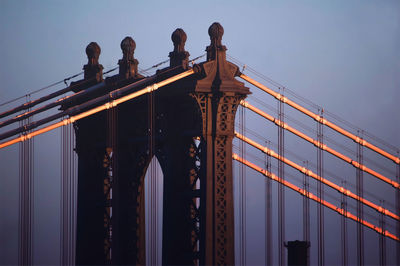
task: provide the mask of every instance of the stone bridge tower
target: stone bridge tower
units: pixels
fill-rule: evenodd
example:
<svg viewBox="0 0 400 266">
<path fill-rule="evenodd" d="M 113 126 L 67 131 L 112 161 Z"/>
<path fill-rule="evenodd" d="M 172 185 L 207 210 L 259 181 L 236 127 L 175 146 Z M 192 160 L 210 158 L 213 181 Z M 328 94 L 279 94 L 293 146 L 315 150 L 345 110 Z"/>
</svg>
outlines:
<svg viewBox="0 0 400 266">
<path fill-rule="evenodd" d="M 218 23 L 213 23 L 209 29 L 211 44 L 206 48 L 207 61 L 193 66 L 195 74 L 179 80 L 156 91 L 75 123 L 79 169 L 78 184 L 77 259 L 77 264 L 145 264 L 144 176 L 151 159 L 156 156 L 161 166 L 164 178 L 162 264 L 186 265 L 193 264 L 234 264 L 234 226 L 232 160 L 232 145 L 235 116 L 239 103 L 250 91 L 234 77 L 240 73 L 238 67 L 226 60 L 226 47 L 222 45 L 223 27 Z M 87 48 L 89 61 L 85 68 L 85 84 L 77 87 L 76 91 L 87 89 L 95 84 L 104 89 L 91 97 L 102 95 L 126 85 L 135 83 L 139 89 L 158 81 L 173 76 L 189 69 L 189 53 L 185 51 L 186 33 L 181 29 L 176 29 L 172 35 L 174 50 L 169 54 L 170 66 L 157 72 L 153 77 L 145 78 L 137 73 L 138 62 L 134 57 L 135 42 L 128 36 L 121 43 L 123 57 L 119 62 L 119 74 L 102 81 L 102 67 L 98 62 L 100 47 L 93 42 Z"/>
</svg>

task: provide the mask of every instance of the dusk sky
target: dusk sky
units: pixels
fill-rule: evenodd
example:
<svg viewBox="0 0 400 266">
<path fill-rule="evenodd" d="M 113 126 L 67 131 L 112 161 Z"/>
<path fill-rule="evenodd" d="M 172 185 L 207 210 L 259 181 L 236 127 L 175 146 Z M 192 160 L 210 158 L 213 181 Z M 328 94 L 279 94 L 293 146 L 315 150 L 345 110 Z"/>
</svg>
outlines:
<svg viewBox="0 0 400 266">
<path fill-rule="evenodd" d="M 400 84 L 400 1 L 344 1 L 258 1 L 252 0 L 210 1 L 23 1 L 1 0 L 0 5 L 0 104 L 80 72 L 87 61 L 85 47 L 94 40 L 101 46 L 100 62 L 106 71 L 116 66 L 122 55 L 119 42 L 126 36 L 131 36 L 136 42 L 135 58 L 139 60 L 139 68 L 145 69 L 168 58 L 168 53 L 173 50 L 171 34 L 176 28 L 182 28 L 187 34 L 186 50 L 190 53 L 192 58 L 202 55 L 209 42 L 208 27 L 214 22 L 219 22 L 225 28 L 222 42 L 228 49 L 227 54 L 303 97 L 361 129 L 374 135 L 396 147 L 400 147 L 400 118 L 399 114 Z M 34 260 L 36 264 L 57 264 L 59 248 L 59 191 L 60 138 L 60 130 L 35 139 L 35 237 Z M 0 202 L 0 262 L 7 264 L 17 263 L 18 173 L 18 145 L 0 151 Z M 247 177 L 257 181 L 248 181 L 248 215 L 248 264 L 264 264 L 263 244 L 264 226 L 262 222 L 257 222 L 259 214 L 264 218 L 263 177 L 250 171 Z M 269 126 L 273 131 L 263 130 L 261 124 L 247 111 L 246 127 L 277 143 L 276 128 Z M 334 264 L 340 263 L 340 243 L 327 241 L 327 262 Z M 394 204 L 393 189 L 379 185 L 372 193 Z M 286 203 L 288 213 L 297 213 L 301 205 L 301 197 L 289 194 Z M 316 154 L 296 149 L 295 140 L 288 137 L 288 149 L 316 162 Z M 272 98 L 249 85 L 254 97 L 276 107 Z M 287 240 L 301 239 L 302 233 L 288 228 Z M 388 263 L 394 263 L 393 241 L 388 240 Z M 63 88 L 62 84 L 31 97 L 42 95 Z M 267 85 L 271 85 L 245 69 L 244 73 Z M 23 102 L 19 101 L 0 107 L 1 112 Z M 376 255 L 369 255 L 370 262 L 374 264 L 380 262 Z M 332 164 L 329 171 L 342 175 L 336 165 Z M 394 164 L 382 162 L 390 171 L 395 173 Z M 366 245 L 366 251 L 375 250 L 378 244 Z M 327 220 L 332 216 L 339 223 L 338 215 L 328 213 Z M 373 182 L 366 181 L 366 189 L 373 187 Z M 313 121 L 309 118 L 307 124 L 316 129 Z M 331 233 L 341 232 L 338 225 Z M 375 155 L 366 153 L 373 161 Z M 292 205 L 291 198 L 299 202 Z M 302 228 L 300 215 L 298 228 Z M 312 212 L 317 213 L 314 206 Z"/>
</svg>

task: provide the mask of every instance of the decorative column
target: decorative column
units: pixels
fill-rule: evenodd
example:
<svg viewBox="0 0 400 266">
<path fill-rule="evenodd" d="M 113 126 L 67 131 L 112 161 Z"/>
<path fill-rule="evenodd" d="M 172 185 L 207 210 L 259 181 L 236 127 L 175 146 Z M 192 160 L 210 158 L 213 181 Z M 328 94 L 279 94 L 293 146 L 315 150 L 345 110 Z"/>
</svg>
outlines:
<svg viewBox="0 0 400 266">
<path fill-rule="evenodd" d="M 104 248 L 107 237 L 104 228 L 104 216 L 108 203 L 104 180 L 108 176 L 107 169 L 103 167 L 103 160 L 106 154 L 106 122 L 105 111 L 89 117 L 85 118 L 74 123 L 76 138 L 76 151 L 78 155 L 78 188 L 77 219 L 76 264 L 106 264 L 107 260 Z M 74 92 L 82 90 L 101 81 L 102 81 L 102 71 L 103 67 L 97 62 L 100 54 L 100 48 L 94 41 L 87 46 L 86 51 L 88 58 L 88 64 L 84 65 L 85 79 L 70 84 Z M 78 102 L 69 103 L 70 105 L 77 104 L 88 99 L 82 99 Z"/>
<path fill-rule="evenodd" d="M 190 54 L 186 51 L 185 50 L 185 43 L 187 39 L 187 36 L 183 29 L 179 28 L 173 32 L 171 36 L 171 40 L 173 41 L 174 47 L 174 51 L 173 51 L 169 53 L 170 61 L 170 67 L 182 66 L 184 70 L 188 68 L 188 59 Z"/>
<path fill-rule="evenodd" d="M 250 93 L 243 83 L 236 80 L 234 76 L 240 73 L 238 67 L 226 60 L 226 48 L 221 42 L 224 30 L 220 23 L 213 23 L 208 31 L 212 43 L 206 48 L 207 54 L 207 62 L 201 64 L 203 78 L 198 80 L 193 96 L 197 100 L 202 114 L 203 124 L 203 137 L 205 141 L 205 151 L 202 151 L 205 163 L 202 167 L 201 186 L 201 238 L 200 242 L 201 256 L 200 264 L 213 265 L 234 265 L 234 225 L 232 159 L 232 142 L 234 135 L 234 124 L 236 111 L 240 101 Z"/>
<path fill-rule="evenodd" d="M 113 265 L 143 265 L 146 263 L 145 258 L 145 212 L 144 179 L 145 173 L 150 160 L 148 153 L 148 120 L 147 101 L 145 97 L 142 97 L 133 101 L 126 102 L 107 111 L 115 113 L 109 117 L 114 117 L 113 125 L 117 127 L 114 131 L 112 143 L 110 147 L 113 151 L 115 163 L 114 166 L 115 171 L 112 185 L 113 187 L 113 195 L 112 206 L 113 210 L 112 225 L 112 257 L 111 261 Z M 119 72 L 118 76 L 111 77 L 109 83 L 117 84 L 118 87 L 129 83 L 133 83 L 143 78 L 138 72 L 138 60 L 134 58 L 134 53 L 136 46 L 136 42 L 129 36 L 123 39 L 120 45 L 123 56 L 118 62 L 119 66 Z"/>
<path fill-rule="evenodd" d="M 196 101 L 189 95 L 189 91 L 193 91 L 195 79 L 189 77 L 173 83 L 158 91 L 155 98 L 156 112 L 156 154 L 162 168 L 164 177 L 163 212 L 163 240 L 162 261 L 163 265 L 196 265 L 199 257 L 197 241 L 198 231 L 198 216 L 196 202 L 199 196 L 196 184 L 198 176 L 196 163 L 197 147 L 195 143 L 195 137 L 200 135 L 201 116 L 199 114 Z M 185 51 L 186 33 L 180 27 L 172 33 L 171 38 L 175 49 L 169 53 L 170 61 L 170 68 L 160 71 L 159 75 L 171 76 L 188 69 L 188 61 L 189 53 Z"/>
<path fill-rule="evenodd" d="M 85 80 L 94 79 L 96 83 L 97 82 L 101 82 L 103 79 L 102 75 L 103 67 L 98 61 L 101 50 L 100 46 L 95 42 L 91 42 L 86 48 L 86 53 L 88 57 L 88 64 L 84 65 L 83 69 L 84 71 L 84 78 Z"/>
<path fill-rule="evenodd" d="M 120 45 L 123 53 L 123 58 L 119 60 L 118 65 L 119 63 L 119 74 L 121 78 L 129 79 L 130 78 L 137 76 L 137 69 L 139 62 L 134 57 L 134 51 L 136 47 L 136 43 L 135 42 L 131 37 L 127 36 L 122 41 Z"/>
</svg>

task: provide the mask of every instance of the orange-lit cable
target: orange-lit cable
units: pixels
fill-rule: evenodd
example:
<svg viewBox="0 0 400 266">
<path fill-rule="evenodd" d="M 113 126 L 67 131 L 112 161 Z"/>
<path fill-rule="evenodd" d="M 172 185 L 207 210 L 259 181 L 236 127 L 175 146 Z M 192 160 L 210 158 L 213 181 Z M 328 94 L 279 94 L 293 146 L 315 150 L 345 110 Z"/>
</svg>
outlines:
<svg viewBox="0 0 400 266">
<path fill-rule="evenodd" d="M 240 104 L 245 107 L 251 110 L 261 116 L 274 123 L 278 126 L 282 127 L 303 139 L 311 143 L 317 147 L 321 149 L 326 151 L 331 154 L 361 170 L 372 175 L 396 188 L 400 187 L 399 183 L 395 181 L 390 179 L 383 175 L 369 168 L 364 165 L 357 162 L 339 152 L 316 140 L 310 137 L 296 129 L 268 114 L 257 108 L 246 101 L 242 100 Z"/>
<path fill-rule="evenodd" d="M 334 211 L 355 221 L 360 223 L 369 228 L 374 230 L 380 234 L 382 234 L 397 241 L 400 241 L 400 238 L 386 230 L 383 231 L 380 227 L 376 226 L 369 222 L 365 220 L 360 219 L 355 215 L 354 215 L 349 212 L 330 203 L 325 200 L 321 200 L 320 198 L 305 190 L 300 188 L 293 184 L 287 181 L 282 179 L 274 174 L 246 160 L 240 157 L 234 152 L 232 156 L 234 160 L 235 160 L 246 165 L 247 166 L 260 173 L 271 179 L 280 183 L 304 196 L 309 198 L 321 204 Z"/>
<path fill-rule="evenodd" d="M 274 97 L 278 100 L 289 105 L 294 108 L 312 118 L 322 124 L 327 126 L 341 134 L 366 147 L 389 159 L 393 161 L 397 164 L 400 164 L 400 158 L 393 155 L 389 153 L 359 137 L 347 131 L 331 122 L 320 116 L 312 112 L 284 96 L 278 93 L 249 77 L 243 74 L 242 73 L 239 77 L 250 83 L 255 86 Z"/>
<path fill-rule="evenodd" d="M 122 103 L 130 100 L 145 94 L 156 90 L 161 87 L 188 76 L 193 74 L 195 70 L 191 69 L 180 74 L 174 76 L 167 79 L 154 84 L 150 85 L 145 88 L 104 104 L 74 116 L 61 120 L 61 121 L 31 132 L 32 133 L 22 134 L 18 137 L 11 140 L 0 143 L 0 149 L 12 145 L 16 143 L 21 142 L 36 136 L 47 132 L 62 126 L 70 124 L 76 121 L 102 111 L 108 109 L 112 108 Z"/>
<path fill-rule="evenodd" d="M 364 198 L 360 197 L 351 191 L 339 186 L 332 182 L 314 173 L 310 170 L 297 164 L 286 158 L 278 155 L 277 153 L 270 149 L 256 142 L 245 136 L 244 136 L 237 132 L 235 132 L 235 136 L 239 139 L 249 144 L 263 152 L 277 159 L 282 161 L 288 165 L 301 172 L 327 185 L 341 193 L 361 202 L 366 205 L 376 210 L 377 211 L 397 220 L 400 220 L 399 216 L 382 207 L 371 202 Z"/>
</svg>

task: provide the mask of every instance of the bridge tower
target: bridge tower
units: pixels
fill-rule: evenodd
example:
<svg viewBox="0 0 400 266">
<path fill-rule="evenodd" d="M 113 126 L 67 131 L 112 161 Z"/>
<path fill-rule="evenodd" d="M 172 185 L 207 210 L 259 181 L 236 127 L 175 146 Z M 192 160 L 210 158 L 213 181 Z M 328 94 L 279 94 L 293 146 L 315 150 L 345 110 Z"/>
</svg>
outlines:
<svg viewBox="0 0 400 266">
<path fill-rule="evenodd" d="M 213 23 L 209 29 L 211 44 L 206 48 L 207 61 L 193 66 L 195 74 L 177 81 L 154 92 L 95 115 L 75 122 L 78 164 L 77 264 L 145 264 L 144 176 L 151 159 L 156 156 L 161 166 L 164 178 L 162 264 L 234 264 L 234 228 L 232 162 L 232 141 L 234 134 L 235 113 L 240 102 L 250 91 L 234 77 L 240 73 L 238 67 L 226 60 L 226 48 L 221 42 L 224 28 L 218 23 Z M 104 88 L 100 95 L 136 82 L 138 89 L 182 72 L 189 69 L 189 53 L 185 51 L 186 33 L 181 29 L 176 29 L 172 35 L 174 50 L 169 54 L 170 66 L 157 72 L 155 77 L 147 79 L 137 73 L 138 61 L 134 58 L 135 42 L 129 36 L 121 42 L 123 57 L 119 62 L 119 74 L 104 80 L 98 60 L 101 48 L 92 42 L 87 48 L 89 63 L 84 66 L 86 85 L 78 87 L 77 92 L 99 83 Z"/>
</svg>

